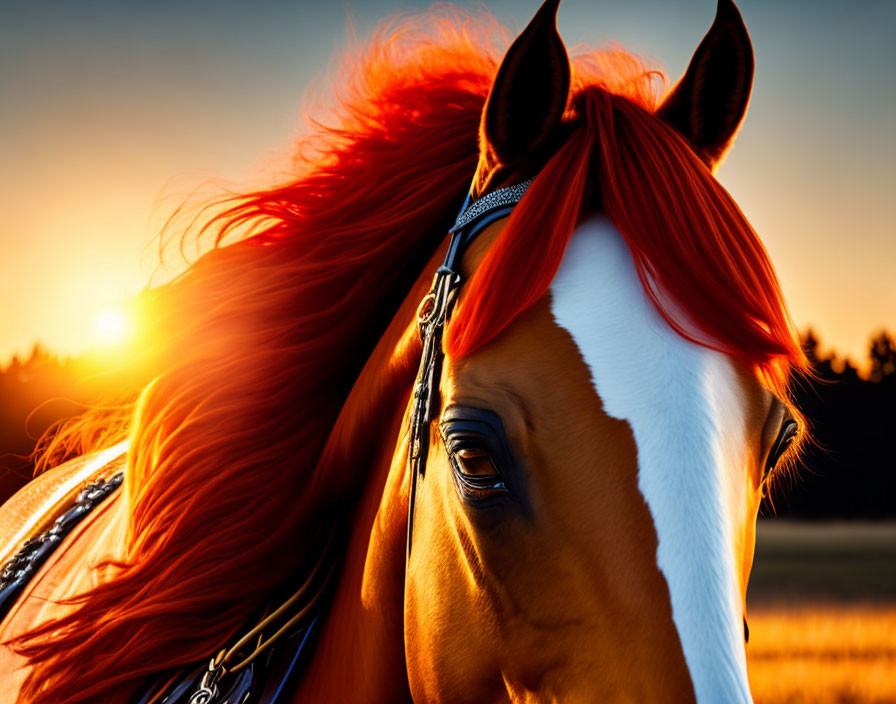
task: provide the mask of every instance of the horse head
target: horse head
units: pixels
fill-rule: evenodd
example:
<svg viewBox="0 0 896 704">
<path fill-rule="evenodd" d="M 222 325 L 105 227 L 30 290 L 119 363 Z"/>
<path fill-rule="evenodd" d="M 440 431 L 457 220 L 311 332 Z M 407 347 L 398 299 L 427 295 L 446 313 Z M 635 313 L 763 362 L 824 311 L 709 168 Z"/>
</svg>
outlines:
<svg viewBox="0 0 896 704">
<path fill-rule="evenodd" d="M 437 412 L 432 413 L 425 470 L 412 492 L 412 543 L 405 577 L 405 644 L 411 692 L 418 701 L 690 701 L 750 702 L 745 656 L 747 588 L 763 486 L 798 429 L 795 415 L 763 372 L 772 357 L 755 357 L 737 346 L 745 324 L 782 334 L 782 317 L 743 297 L 781 302 L 747 224 L 710 173 L 731 142 L 746 110 L 754 71 L 750 41 L 735 5 L 721 0 L 716 19 L 679 83 L 652 115 L 598 87 L 580 86 L 570 95 L 570 62 L 554 21 L 558 2 L 549 0 L 508 50 L 492 87 L 481 119 L 479 167 L 473 187 L 481 194 L 530 178 L 536 179 L 512 214 L 488 226 L 467 249 L 459 274 L 464 283 L 446 333 Z"/>
</svg>

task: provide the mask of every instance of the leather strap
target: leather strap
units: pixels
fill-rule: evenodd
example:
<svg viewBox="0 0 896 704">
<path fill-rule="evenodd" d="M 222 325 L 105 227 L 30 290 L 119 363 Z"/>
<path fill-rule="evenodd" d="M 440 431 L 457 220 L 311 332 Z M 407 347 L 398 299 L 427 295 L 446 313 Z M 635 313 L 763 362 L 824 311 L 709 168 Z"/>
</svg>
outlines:
<svg viewBox="0 0 896 704">
<path fill-rule="evenodd" d="M 408 523 L 406 545 L 406 560 L 410 559 L 417 484 L 424 477 L 429 447 L 429 427 L 434 415 L 444 356 L 442 342 L 445 326 L 450 317 L 457 293 L 463 282 L 460 271 L 462 258 L 469 244 L 488 226 L 499 219 L 508 216 L 525 194 L 534 179 L 530 179 L 521 183 L 494 191 L 472 202 L 469 194 L 453 227 L 445 260 L 436 272 L 431 289 L 418 306 L 417 323 L 422 345 L 421 361 L 413 393 L 413 408 L 411 416 L 409 459 L 411 482 L 408 507 Z"/>
</svg>

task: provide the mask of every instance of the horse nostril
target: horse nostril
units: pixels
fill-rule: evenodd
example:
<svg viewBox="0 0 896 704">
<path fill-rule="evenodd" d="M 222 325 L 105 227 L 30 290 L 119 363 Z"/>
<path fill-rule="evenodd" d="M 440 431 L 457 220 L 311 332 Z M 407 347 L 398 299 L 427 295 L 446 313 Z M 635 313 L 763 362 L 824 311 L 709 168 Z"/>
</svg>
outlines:
<svg viewBox="0 0 896 704">
<path fill-rule="evenodd" d="M 749 628 L 746 617 L 744 616 L 743 620 L 744 630 L 744 637 L 745 643 L 749 643 Z"/>
</svg>

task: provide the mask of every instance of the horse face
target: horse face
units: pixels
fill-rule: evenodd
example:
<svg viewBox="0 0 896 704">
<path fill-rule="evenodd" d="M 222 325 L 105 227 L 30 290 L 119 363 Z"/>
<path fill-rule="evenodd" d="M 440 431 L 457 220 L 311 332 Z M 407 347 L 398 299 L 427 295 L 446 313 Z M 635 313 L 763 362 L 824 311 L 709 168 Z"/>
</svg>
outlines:
<svg viewBox="0 0 896 704">
<path fill-rule="evenodd" d="M 463 359 L 447 358 L 443 374 L 441 416 L 433 426 L 425 479 L 418 485 L 412 550 L 406 580 L 406 650 L 412 692 L 421 701 L 587 701 L 627 699 L 649 701 L 749 701 L 744 644 L 744 603 L 764 468 L 785 420 L 784 408 L 747 369 L 726 356 L 686 341 L 665 324 L 645 295 L 624 240 L 606 219 L 594 216 L 576 229 L 549 293 L 484 348 Z M 473 268 L 500 224 L 485 233 L 467 256 L 464 267 Z"/>
<path fill-rule="evenodd" d="M 745 662 L 745 593 L 754 547 L 755 523 L 765 474 L 795 428 L 784 407 L 742 363 L 676 335 L 648 300 L 623 237 L 607 219 L 596 215 L 577 227 L 549 292 L 486 345 L 464 359 L 447 358 L 441 382 L 442 412 L 432 431 L 426 475 L 417 488 L 413 544 L 406 577 L 405 632 L 409 678 L 413 694 L 422 701 L 750 701 Z M 480 131 L 481 155 L 475 186 L 483 192 L 538 167 L 562 139 L 570 76 L 568 58 L 554 24 L 558 1 L 548 0 L 508 51 L 487 100 Z M 752 83 L 753 53 L 740 15 L 730 0 L 720 0 L 716 18 L 682 78 L 655 113 L 678 132 L 709 167 L 715 166 L 727 150 L 745 113 Z M 480 236 L 463 264 L 470 275 L 501 224 Z"/>
</svg>

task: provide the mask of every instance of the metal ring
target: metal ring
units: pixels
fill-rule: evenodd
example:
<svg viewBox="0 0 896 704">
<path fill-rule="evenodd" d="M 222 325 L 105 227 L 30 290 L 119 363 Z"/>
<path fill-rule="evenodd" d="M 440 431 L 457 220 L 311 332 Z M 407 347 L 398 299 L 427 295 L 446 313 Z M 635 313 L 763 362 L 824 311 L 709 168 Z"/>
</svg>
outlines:
<svg viewBox="0 0 896 704">
<path fill-rule="evenodd" d="M 416 315 L 418 324 L 422 326 L 431 322 L 433 316 L 436 310 L 436 294 L 434 291 L 430 291 L 421 301 L 418 306 Z"/>
</svg>

